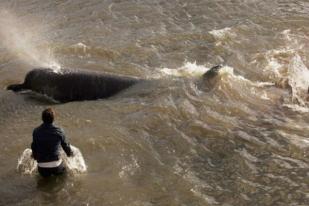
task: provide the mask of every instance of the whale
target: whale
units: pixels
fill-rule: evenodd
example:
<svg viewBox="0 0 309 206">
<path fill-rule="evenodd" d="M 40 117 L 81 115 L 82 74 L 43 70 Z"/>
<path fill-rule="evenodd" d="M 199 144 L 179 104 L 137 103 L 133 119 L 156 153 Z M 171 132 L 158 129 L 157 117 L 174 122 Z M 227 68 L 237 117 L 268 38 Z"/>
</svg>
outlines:
<svg viewBox="0 0 309 206">
<path fill-rule="evenodd" d="M 20 84 L 13 84 L 8 86 L 7 89 L 16 92 L 20 92 L 26 90 L 30 90 L 47 96 L 57 101 L 62 103 L 74 101 L 92 100 L 108 98 L 144 80 L 133 77 L 116 75 L 105 73 L 71 69 L 62 69 L 57 72 L 49 68 L 36 68 L 26 74 L 24 82 Z"/>
<path fill-rule="evenodd" d="M 151 81 L 151 80 L 144 79 L 128 76 L 116 75 L 102 72 L 98 72 L 70 69 L 61 69 L 59 72 L 49 68 L 35 68 L 27 73 L 23 83 L 8 85 L 7 90 L 11 90 L 15 92 L 19 92 L 27 90 L 30 90 L 37 93 L 45 95 L 59 102 L 63 103 L 75 101 L 93 100 L 100 99 L 105 99 L 113 96 L 137 84 L 144 82 Z M 218 65 L 213 67 L 204 74 L 203 73 L 202 79 L 206 81 L 211 81 L 219 72 L 222 65 Z"/>
</svg>

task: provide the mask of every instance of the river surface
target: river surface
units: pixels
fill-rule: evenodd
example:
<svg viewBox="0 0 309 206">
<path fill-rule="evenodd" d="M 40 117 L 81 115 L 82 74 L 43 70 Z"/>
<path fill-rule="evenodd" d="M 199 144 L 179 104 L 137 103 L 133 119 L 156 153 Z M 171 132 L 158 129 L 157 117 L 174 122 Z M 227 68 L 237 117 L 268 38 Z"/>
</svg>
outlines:
<svg viewBox="0 0 309 206">
<path fill-rule="evenodd" d="M 104 0 L 0 0 L 0 205 L 52 205 L 161 206 L 186 205 L 199 206 L 212 205 L 235 206 L 260 205 L 305 206 L 309 204 L 309 107 L 307 91 L 309 84 L 309 4 L 306 0 Z M 29 92 L 18 94 L 5 90 L 7 85 L 23 81 L 25 74 L 34 67 L 75 68 L 93 71 L 100 71 L 154 80 L 154 84 L 132 88 L 112 98 L 103 100 L 74 102 L 62 104 L 53 102 L 45 97 Z M 63 128 L 70 142 L 80 149 L 87 166 L 87 172 L 69 174 L 67 177 L 43 181 L 36 172 L 25 173 L 17 170 L 17 161 L 32 141 L 32 130 L 41 123 L 40 116 L 43 109 L 51 106 L 57 111 L 56 124 Z M 225 65 L 214 83 L 202 82 L 200 76 L 216 63 Z"/>
</svg>

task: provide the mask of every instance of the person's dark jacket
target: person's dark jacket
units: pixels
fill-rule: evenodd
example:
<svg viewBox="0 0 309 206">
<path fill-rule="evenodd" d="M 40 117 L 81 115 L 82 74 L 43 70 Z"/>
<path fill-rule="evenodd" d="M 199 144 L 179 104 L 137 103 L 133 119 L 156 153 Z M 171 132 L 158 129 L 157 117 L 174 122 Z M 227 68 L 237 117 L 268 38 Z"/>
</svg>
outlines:
<svg viewBox="0 0 309 206">
<path fill-rule="evenodd" d="M 48 162 L 55 161 L 59 160 L 60 156 L 60 144 L 67 155 L 68 156 L 72 156 L 73 154 L 69 144 L 66 140 L 64 133 L 62 129 L 57 127 L 52 124 L 48 124 L 44 123 L 38 127 L 34 129 L 33 134 L 33 141 L 31 145 L 32 152 L 33 158 L 37 160 L 37 162 Z"/>
</svg>

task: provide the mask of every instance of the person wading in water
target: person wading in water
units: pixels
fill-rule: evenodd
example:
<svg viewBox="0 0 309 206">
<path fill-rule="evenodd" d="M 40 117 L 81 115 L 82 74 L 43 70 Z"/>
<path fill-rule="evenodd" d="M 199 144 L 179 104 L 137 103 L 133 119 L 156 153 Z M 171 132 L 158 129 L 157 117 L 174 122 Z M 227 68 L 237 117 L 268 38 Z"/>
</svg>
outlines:
<svg viewBox="0 0 309 206">
<path fill-rule="evenodd" d="M 54 125 L 53 124 L 55 116 L 54 109 L 49 108 L 42 111 L 42 117 L 43 123 L 38 127 L 34 129 L 33 134 L 33 140 L 31 146 L 32 152 L 32 156 L 38 163 L 38 171 L 42 177 L 48 177 L 52 175 L 60 175 L 65 173 L 66 169 L 60 156 L 60 144 L 68 157 L 73 156 L 73 153 L 71 149 L 70 145 L 67 141 L 62 129 Z"/>
</svg>

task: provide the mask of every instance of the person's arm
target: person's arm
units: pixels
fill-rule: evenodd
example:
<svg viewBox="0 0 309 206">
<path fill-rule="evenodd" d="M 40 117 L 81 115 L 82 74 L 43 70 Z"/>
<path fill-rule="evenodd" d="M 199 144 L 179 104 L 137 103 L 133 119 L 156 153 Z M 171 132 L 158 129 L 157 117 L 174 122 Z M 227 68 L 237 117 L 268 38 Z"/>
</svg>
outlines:
<svg viewBox="0 0 309 206">
<path fill-rule="evenodd" d="M 73 156 L 73 152 L 68 141 L 67 141 L 64 133 L 63 130 L 60 130 L 61 141 L 61 145 L 63 149 L 68 157 Z"/>
<path fill-rule="evenodd" d="M 35 140 L 34 135 L 35 137 L 35 132 L 34 131 L 32 137 L 33 135 L 33 140 L 31 144 L 32 154 L 32 158 L 36 160 L 37 158 L 37 153 Z"/>
</svg>

